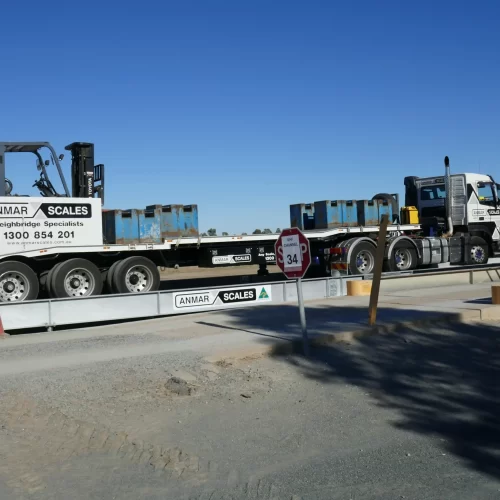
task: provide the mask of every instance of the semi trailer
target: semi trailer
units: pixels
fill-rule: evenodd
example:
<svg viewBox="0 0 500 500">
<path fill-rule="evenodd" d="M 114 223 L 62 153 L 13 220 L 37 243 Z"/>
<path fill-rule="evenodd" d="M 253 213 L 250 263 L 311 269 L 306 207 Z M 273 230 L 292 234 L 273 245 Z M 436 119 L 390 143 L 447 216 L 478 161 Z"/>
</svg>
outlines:
<svg viewBox="0 0 500 500">
<path fill-rule="evenodd" d="M 231 236 L 201 236 L 198 226 L 198 208 L 196 204 L 180 205 L 150 205 L 142 209 L 105 209 L 105 167 L 94 162 L 94 147 L 93 143 L 75 142 L 64 148 L 71 153 L 71 187 L 67 184 L 61 166 L 64 154 L 58 156 L 49 142 L 0 142 L 0 302 L 36 300 L 42 291 L 52 298 L 83 297 L 103 294 L 138 293 L 157 291 L 160 284 L 159 267 L 194 265 L 200 267 L 235 266 L 259 264 L 259 275 L 268 274 L 267 266 L 275 263 L 274 246 L 279 234 L 266 234 Z M 445 175 L 438 177 L 405 177 L 405 205 L 400 207 L 398 194 L 379 193 L 369 200 L 328 200 L 290 205 L 290 227 L 300 227 L 310 242 L 312 259 L 309 276 L 327 276 L 340 271 L 351 274 L 370 274 L 373 270 L 381 218 L 385 213 L 390 217 L 384 264 L 386 271 L 405 271 L 448 262 L 454 265 L 483 264 L 498 250 L 500 210 L 496 184 L 492 176 L 477 174 L 449 174 L 449 159 L 445 157 Z M 33 153 L 40 176 L 32 186 L 38 189 L 39 197 L 15 192 L 17 188 L 6 176 L 9 155 L 18 152 Z M 60 180 L 53 183 L 54 173 Z"/>
</svg>

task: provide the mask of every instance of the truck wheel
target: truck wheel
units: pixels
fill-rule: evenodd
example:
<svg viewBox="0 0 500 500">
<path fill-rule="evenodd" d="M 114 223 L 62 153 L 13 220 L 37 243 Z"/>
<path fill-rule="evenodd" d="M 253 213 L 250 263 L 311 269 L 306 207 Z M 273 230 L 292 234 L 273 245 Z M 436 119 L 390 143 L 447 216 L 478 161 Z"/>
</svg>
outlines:
<svg viewBox="0 0 500 500">
<path fill-rule="evenodd" d="M 372 273 L 374 268 L 376 247 L 368 242 L 361 242 L 353 247 L 351 257 L 349 261 L 349 269 L 351 274 L 368 274 Z"/>
<path fill-rule="evenodd" d="M 48 288 L 52 298 L 82 297 L 100 295 L 103 287 L 102 276 L 100 271 L 95 264 L 85 259 L 78 258 L 74 258 L 67 261 L 61 262 L 54 267 L 49 274 Z"/>
<path fill-rule="evenodd" d="M 470 238 L 470 243 L 469 264 L 486 264 L 489 259 L 489 248 L 487 243 L 482 237 L 474 236 Z"/>
<path fill-rule="evenodd" d="M 408 242 L 401 242 L 396 244 L 384 265 L 385 270 L 391 272 L 406 271 L 414 269 L 417 264 L 417 253 L 414 247 Z"/>
<path fill-rule="evenodd" d="M 137 256 L 133 256 L 123 260 L 117 265 L 112 277 L 112 289 L 114 293 L 136 293 L 158 291 L 160 283 L 160 275 L 157 266 L 151 260 L 144 257 Z"/>
<path fill-rule="evenodd" d="M 0 302 L 19 302 L 37 299 L 39 292 L 39 282 L 36 273 L 27 265 L 23 263 L 15 261 L 6 261 L 0 263 Z"/>
</svg>

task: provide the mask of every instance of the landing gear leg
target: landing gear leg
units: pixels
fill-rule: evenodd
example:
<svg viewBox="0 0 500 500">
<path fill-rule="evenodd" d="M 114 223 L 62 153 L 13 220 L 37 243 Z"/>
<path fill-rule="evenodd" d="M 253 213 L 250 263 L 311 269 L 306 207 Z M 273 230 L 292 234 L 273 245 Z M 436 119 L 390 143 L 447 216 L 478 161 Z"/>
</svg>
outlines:
<svg viewBox="0 0 500 500">
<path fill-rule="evenodd" d="M 257 275 L 260 276 L 265 276 L 269 275 L 269 271 L 267 268 L 267 263 L 265 262 L 260 262 L 259 264 L 259 268 L 257 272 Z"/>
</svg>

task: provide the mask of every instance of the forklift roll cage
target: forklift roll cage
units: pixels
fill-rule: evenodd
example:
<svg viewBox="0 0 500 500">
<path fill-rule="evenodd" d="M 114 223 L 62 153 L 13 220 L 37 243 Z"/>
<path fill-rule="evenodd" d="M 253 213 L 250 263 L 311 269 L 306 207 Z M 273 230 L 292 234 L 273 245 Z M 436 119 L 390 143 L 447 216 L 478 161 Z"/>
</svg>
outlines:
<svg viewBox="0 0 500 500">
<path fill-rule="evenodd" d="M 94 165 L 94 147 L 93 143 L 76 142 L 66 146 L 65 150 L 71 151 L 72 157 L 71 171 L 72 185 L 72 191 L 70 192 L 60 164 L 65 155 L 58 156 L 50 143 L 46 142 L 0 142 L 0 197 L 11 195 L 12 184 L 10 180 L 6 178 L 6 154 L 24 152 L 34 154 L 37 158 L 37 167 L 40 172 L 40 179 L 36 181 L 33 186 L 38 188 L 42 197 L 57 197 L 100 198 L 104 205 L 104 164 Z M 64 194 L 57 193 L 49 177 L 46 167 L 50 165 L 50 160 L 44 160 L 39 151 L 46 147 L 50 153 L 51 162 L 55 165 L 64 190 Z"/>
</svg>

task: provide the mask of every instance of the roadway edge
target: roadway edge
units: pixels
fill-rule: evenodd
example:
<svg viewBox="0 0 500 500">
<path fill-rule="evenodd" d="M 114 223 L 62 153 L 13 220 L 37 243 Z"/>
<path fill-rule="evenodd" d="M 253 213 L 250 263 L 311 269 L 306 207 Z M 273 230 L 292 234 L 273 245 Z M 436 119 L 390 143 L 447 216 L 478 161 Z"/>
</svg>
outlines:
<svg viewBox="0 0 500 500">
<path fill-rule="evenodd" d="M 398 321 L 382 323 L 371 327 L 367 325 L 363 327 L 336 333 L 318 335 L 309 339 L 311 347 L 318 347 L 341 343 L 348 343 L 358 339 L 370 336 L 396 333 L 398 330 L 412 327 L 437 326 L 446 326 L 470 323 L 476 321 L 482 322 L 480 318 L 472 318 L 465 313 L 455 312 L 445 312 L 441 313 L 430 313 L 428 317 L 424 318 L 418 318 L 402 321 Z M 290 342 L 288 346 L 284 344 L 277 345 L 270 349 L 269 354 L 286 354 L 302 352 L 302 339 L 297 339 Z"/>
<path fill-rule="evenodd" d="M 382 323 L 371 327 L 367 325 L 341 332 L 322 334 L 309 338 L 310 347 L 319 347 L 342 343 L 348 343 L 364 337 L 396 333 L 400 329 L 415 327 L 431 326 L 447 326 L 455 324 L 464 324 L 482 320 L 478 318 L 471 318 L 468 314 L 452 312 L 437 313 L 433 312 L 425 318 L 418 318 L 400 321 Z M 233 349 L 226 349 L 205 357 L 206 362 L 214 363 L 223 360 L 241 361 L 265 357 L 280 356 L 295 354 L 303 354 L 303 342 L 301 337 L 292 340 L 281 338 L 275 343 L 250 346 Z"/>
</svg>

